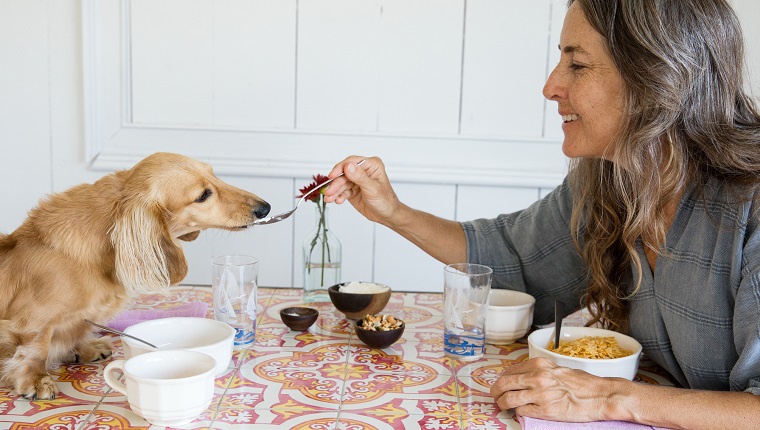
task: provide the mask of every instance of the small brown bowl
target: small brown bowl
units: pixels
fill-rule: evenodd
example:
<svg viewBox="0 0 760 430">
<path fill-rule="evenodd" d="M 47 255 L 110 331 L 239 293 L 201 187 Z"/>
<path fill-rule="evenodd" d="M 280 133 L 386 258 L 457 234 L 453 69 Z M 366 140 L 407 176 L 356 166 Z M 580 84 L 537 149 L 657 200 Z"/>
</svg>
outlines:
<svg viewBox="0 0 760 430">
<path fill-rule="evenodd" d="M 348 283 L 340 283 L 332 286 L 328 288 L 328 293 L 333 305 L 349 319 L 359 320 L 368 314 L 373 315 L 381 312 L 387 304 L 391 296 L 391 289 L 387 288 L 379 292 L 367 293 L 352 293 L 340 291 L 340 287 Z M 378 286 L 383 284 L 374 284 Z"/>
<path fill-rule="evenodd" d="M 316 309 L 305 307 L 288 307 L 280 310 L 280 316 L 284 324 L 294 331 L 305 331 L 317 320 L 319 313 Z"/>
<path fill-rule="evenodd" d="M 401 320 L 402 324 L 399 328 L 387 331 L 377 331 L 365 329 L 361 327 L 362 319 L 359 319 L 355 325 L 355 329 L 357 336 L 362 342 L 371 347 L 379 349 L 385 348 L 393 344 L 401 338 L 405 328 L 405 323 Z"/>
</svg>

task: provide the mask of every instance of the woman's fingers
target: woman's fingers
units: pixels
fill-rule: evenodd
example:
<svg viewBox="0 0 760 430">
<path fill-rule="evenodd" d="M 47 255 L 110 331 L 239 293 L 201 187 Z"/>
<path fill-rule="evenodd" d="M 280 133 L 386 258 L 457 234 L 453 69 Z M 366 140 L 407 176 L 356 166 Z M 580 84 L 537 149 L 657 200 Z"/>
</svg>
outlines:
<svg viewBox="0 0 760 430">
<path fill-rule="evenodd" d="M 632 382 L 615 378 L 601 378 L 580 370 L 560 367 L 545 359 L 534 358 L 527 361 L 514 364 L 505 368 L 502 375 L 491 387 L 491 393 L 501 409 L 514 409 L 521 415 L 553 420 L 590 421 L 604 419 L 604 403 L 610 398 L 615 386 Z"/>
<path fill-rule="evenodd" d="M 491 387 L 491 394 L 502 409 L 507 409 L 519 407 L 539 401 L 546 388 L 551 385 L 555 377 L 552 372 L 557 366 L 553 363 L 544 359 L 535 359 L 513 364 L 505 368 L 502 374 Z"/>
<path fill-rule="evenodd" d="M 345 159 L 334 166 L 328 176 L 336 179 L 330 183 L 324 192 L 325 202 L 333 202 L 341 204 L 354 195 L 355 191 L 355 183 L 351 180 L 356 178 L 358 163 L 366 159 L 366 157 L 356 156 L 350 156 Z M 339 177 L 340 173 L 344 175 Z"/>
</svg>

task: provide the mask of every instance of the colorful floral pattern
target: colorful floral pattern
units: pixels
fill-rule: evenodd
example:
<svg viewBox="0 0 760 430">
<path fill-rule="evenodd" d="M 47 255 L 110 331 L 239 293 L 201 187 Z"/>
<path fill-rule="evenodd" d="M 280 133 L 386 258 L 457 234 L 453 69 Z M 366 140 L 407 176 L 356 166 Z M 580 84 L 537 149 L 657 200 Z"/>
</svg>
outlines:
<svg viewBox="0 0 760 430">
<path fill-rule="evenodd" d="M 499 410 L 489 393 L 489 387 L 507 364 L 527 359 L 527 344 L 520 342 L 506 346 L 487 345 L 483 359 L 473 363 L 459 362 L 443 356 L 442 299 L 440 294 L 418 293 L 394 293 L 384 312 L 406 321 L 406 330 L 401 340 L 382 351 L 367 347 L 352 334 L 352 324 L 329 303 L 309 303 L 320 311 L 319 320 L 306 332 L 292 332 L 279 320 L 279 309 L 303 304 L 301 289 L 260 288 L 259 293 L 259 316 L 256 344 L 250 349 L 236 351 L 227 372 L 216 379 L 215 396 L 209 409 L 184 429 L 234 429 L 265 428 L 323 430 L 406 429 L 436 430 L 483 429 L 520 429 L 512 413 Z M 0 385 L 0 429 L 106 430 L 148 429 L 150 424 L 131 411 L 125 397 L 109 389 L 101 376 L 106 363 L 61 365 L 51 371 L 62 392 L 54 401 L 26 401 Z M 142 296 L 131 308 L 164 308 L 188 301 L 212 301 L 210 288 L 203 286 L 181 286 L 173 288 L 169 296 Z M 672 385 L 666 374 L 644 359 L 638 377 L 643 382 Z M 113 337 L 115 359 L 123 357 L 119 337 Z M 207 318 L 214 318 L 210 309 Z"/>
</svg>

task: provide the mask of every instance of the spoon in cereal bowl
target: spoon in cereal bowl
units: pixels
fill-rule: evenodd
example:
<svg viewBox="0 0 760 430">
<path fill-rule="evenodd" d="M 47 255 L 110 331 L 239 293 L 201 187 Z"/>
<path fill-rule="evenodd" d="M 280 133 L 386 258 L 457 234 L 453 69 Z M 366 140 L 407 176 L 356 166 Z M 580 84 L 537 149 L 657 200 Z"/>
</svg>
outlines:
<svg viewBox="0 0 760 430">
<path fill-rule="evenodd" d="M 555 300 L 554 306 L 555 318 L 554 344 L 555 351 L 559 346 L 561 331 L 563 315 L 562 303 Z"/>
</svg>

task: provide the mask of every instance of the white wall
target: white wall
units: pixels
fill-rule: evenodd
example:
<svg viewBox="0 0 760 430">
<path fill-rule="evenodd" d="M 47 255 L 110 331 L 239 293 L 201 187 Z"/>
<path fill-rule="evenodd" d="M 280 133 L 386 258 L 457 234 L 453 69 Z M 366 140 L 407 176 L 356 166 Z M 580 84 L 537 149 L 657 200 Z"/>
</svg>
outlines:
<svg viewBox="0 0 760 430">
<path fill-rule="evenodd" d="M 86 70 L 83 65 L 82 2 L 75 0 L 2 0 L 0 4 L 0 94 L 0 130 L 1 141 L 0 170 L 4 204 L 0 216 L 0 231 L 10 232 L 21 223 L 27 211 L 45 194 L 62 190 L 81 182 L 92 182 L 118 165 L 93 170 L 85 157 L 85 110 L 92 107 L 84 100 Z M 370 280 L 386 283 L 398 290 L 439 290 L 441 265 L 384 228 L 374 226 L 356 214 L 349 205 L 332 207 L 331 225 L 343 242 L 344 278 Z M 287 286 L 300 284 L 300 242 L 311 227 L 313 214 L 308 206 L 298 211 L 293 220 L 240 233 L 209 231 L 185 248 L 192 268 L 187 283 L 208 283 L 210 256 L 223 253 L 242 252 L 258 256 L 262 261 L 260 281 L 264 285 Z M 418 180 L 400 164 L 388 166 L 391 174 L 402 179 L 396 180 L 398 196 L 417 207 L 445 217 L 463 219 L 494 215 L 523 207 L 552 189 L 548 184 L 498 185 L 432 180 Z M 294 173 L 285 174 L 264 170 L 260 173 L 229 170 L 221 178 L 266 198 L 277 211 L 292 206 L 297 188 L 306 184 L 311 173 L 325 173 L 348 152 L 336 145 L 326 158 Z M 734 0 L 733 4 L 741 14 L 751 49 L 750 63 L 756 71 L 760 60 L 757 44 L 760 15 L 754 0 Z M 477 69 L 519 67 L 520 57 L 509 62 L 495 55 L 492 64 L 485 60 L 489 52 L 468 51 L 469 61 L 484 63 Z M 532 29 L 537 25 L 546 26 L 547 46 L 556 46 L 556 41 L 548 40 L 553 24 L 555 32 L 560 18 L 543 15 L 541 23 L 517 20 L 509 25 Z M 468 0 L 470 18 L 475 19 L 505 4 L 498 1 Z M 482 120 L 489 110 L 467 98 L 461 101 Z M 540 152 L 555 167 L 558 148 L 544 145 Z M 547 103 L 533 118 L 548 118 L 557 108 Z M 465 118 L 462 127 L 486 127 L 485 123 Z M 559 139 L 557 128 L 548 128 L 542 138 Z M 268 89 L 252 87 L 245 90 L 264 98 Z M 154 115 L 170 114 L 164 109 L 139 112 Z M 369 83 L 356 86 L 357 91 L 368 92 L 372 90 Z M 396 7 L 413 7 L 416 2 L 395 2 Z M 225 89 L 230 98 L 237 93 L 238 87 Z M 317 117 L 302 116 L 303 121 L 322 122 Z M 394 70 L 397 79 L 404 79 L 404 70 Z M 499 107 L 506 113 L 516 105 L 512 104 Z M 339 59 L 350 66 L 352 57 L 348 56 Z M 120 161 L 126 167 L 133 160 L 127 157 Z M 319 57 L 303 64 L 319 65 Z M 256 64 L 244 63 L 252 71 L 257 70 Z M 254 111 L 251 117 L 260 118 L 264 113 Z M 160 145 L 148 146 L 143 150 L 160 149 Z M 311 111 L 306 103 L 297 108 Z M 489 80 L 490 76 L 484 75 L 476 79 Z M 315 92 L 308 97 L 325 97 Z M 313 3 L 300 1 L 304 8 Z M 557 60 L 548 57 L 547 65 Z M 409 150 L 416 159 L 421 155 Z M 352 2 L 334 2 L 344 6 Z M 561 176 L 561 165 L 555 173 Z M 498 103 L 498 97 L 488 103 Z M 493 88 L 496 93 L 505 89 Z"/>
<path fill-rule="evenodd" d="M 760 2 L 749 0 L 732 0 L 731 3 L 740 19 L 743 28 L 747 62 L 748 85 L 751 93 L 756 99 L 760 100 Z"/>
<path fill-rule="evenodd" d="M 26 210 L 34 205 L 42 194 L 50 192 L 52 184 L 51 136 L 50 63 L 49 30 L 50 26 L 48 4 L 41 1 L 27 2 L 15 1 L 0 3 L 0 56 L 3 62 L 0 72 L 0 139 L 3 148 L 0 157 L 0 176 L 2 180 L 3 208 L 0 212 L 0 226 L 6 231 L 16 227 L 24 217 Z"/>
</svg>

